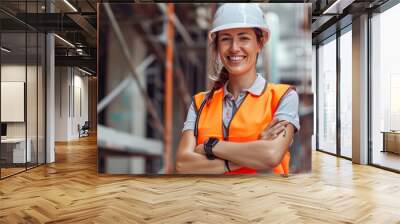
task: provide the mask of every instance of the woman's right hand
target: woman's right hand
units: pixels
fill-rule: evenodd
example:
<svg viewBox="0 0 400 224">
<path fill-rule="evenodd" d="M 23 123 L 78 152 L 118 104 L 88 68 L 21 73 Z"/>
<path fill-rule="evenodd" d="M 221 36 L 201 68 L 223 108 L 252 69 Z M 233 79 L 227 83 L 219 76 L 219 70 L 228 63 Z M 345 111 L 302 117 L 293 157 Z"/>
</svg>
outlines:
<svg viewBox="0 0 400 224">
<path fill-rule="evenodd" d="M 279 134 L 285 131 L 286 131 L 286 125 L 290 123 L 289 122 L 284 120 L 282 121 L 280 121 L 276 118 L 274 118 L 268 125 L 265 129 L 260 135 L 259 139 L 262 140 L 273 140 L 279 136 Z"/>
<path fill-rule="evenodd" d="M 220 159 L 208 160 L 204 154 L 204 148 L 203 144 L 196 145 L 196 138 L 193 130 L 187 130 L 182 133 L 180 142 L 178 148 L 176 156 L 176 172 L 183 174 L 220 174 L 224 173 L 225 165 L 224 160 Z"/>
</svg>

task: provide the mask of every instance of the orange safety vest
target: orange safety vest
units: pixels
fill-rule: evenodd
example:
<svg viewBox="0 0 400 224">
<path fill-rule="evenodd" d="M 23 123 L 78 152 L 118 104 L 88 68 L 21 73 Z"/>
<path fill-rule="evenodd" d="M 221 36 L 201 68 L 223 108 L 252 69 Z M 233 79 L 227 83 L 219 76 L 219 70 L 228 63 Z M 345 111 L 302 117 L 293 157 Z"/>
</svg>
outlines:
<svg viewBox="0 0 400 224">
<path fill-rule="evenodd" d="M 194 102 L 197 115 L 196 123 L 194 132 L 197 139 L 197 144 L 201 144 L 210 137 L 214 137 L 220 140 L 236 142 L 245 142 L 258 140 L 261 133 L 272 120 L 274 114 L 277 109 L 281 99 L 292 86 L 281 84 L 276 84 L 268 83 L 260 96 L 253 95 L 248 93 L 234 115 L 227 128 L 227 136 L 223 137 L 223 126 L 222 111 L 224 88 L 221 88 L 215 91 L 211 101 L 207 102 L 204 100 L 207 96 L 207 92 L 202 92 L 194 96 Z M 288 149 L 280 164 L 272 170 L 274 173 L 287 175 L 289 171 L 290 154 Z M 224 174 L 256 174 L 257 170 L 246 167 L 240 168 Z"/>
</svg>

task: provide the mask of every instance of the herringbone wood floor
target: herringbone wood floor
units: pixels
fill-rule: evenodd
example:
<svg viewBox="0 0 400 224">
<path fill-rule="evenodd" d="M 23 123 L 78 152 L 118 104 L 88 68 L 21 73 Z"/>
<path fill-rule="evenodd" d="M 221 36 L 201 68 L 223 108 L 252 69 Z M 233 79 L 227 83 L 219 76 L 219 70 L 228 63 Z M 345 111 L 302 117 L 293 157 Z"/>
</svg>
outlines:
<svg viewBox="0 0 400 224">
<path fill-rule="evenodd" d="M 96 139 L 91 137 L 67 144 L 58 144 L 56 148 L 56 163 L 40 167 L 4 180 L 0 181 L 0 223 L 173 223 L 382 223 L 400 223 L 400 175 L 368 166 L 352 165 L 350 161 L 336 158 L 316 151 L 313 155 L 313 172 L 309 174 L 296 175 L 286 178 L 275 176 L 251 177 L 247 176 L 223 177 L 198 176 L 170 177 L 99 176 L 96 172 Z"/>
</svg>

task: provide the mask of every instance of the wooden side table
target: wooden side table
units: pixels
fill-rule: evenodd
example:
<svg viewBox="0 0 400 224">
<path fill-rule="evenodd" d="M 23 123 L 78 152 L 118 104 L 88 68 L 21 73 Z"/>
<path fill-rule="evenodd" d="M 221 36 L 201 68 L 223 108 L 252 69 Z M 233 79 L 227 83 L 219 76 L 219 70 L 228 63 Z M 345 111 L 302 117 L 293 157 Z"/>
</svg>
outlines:
<svg viewBox="0 0 400 224">
<path fill-rule="evenodd" d="M 384 131 L 380 132 L 383 133 L 383 148 L 382 152 L 390 152 L 398 154 L 400 154 L 400 131 Z"/>
</svg>

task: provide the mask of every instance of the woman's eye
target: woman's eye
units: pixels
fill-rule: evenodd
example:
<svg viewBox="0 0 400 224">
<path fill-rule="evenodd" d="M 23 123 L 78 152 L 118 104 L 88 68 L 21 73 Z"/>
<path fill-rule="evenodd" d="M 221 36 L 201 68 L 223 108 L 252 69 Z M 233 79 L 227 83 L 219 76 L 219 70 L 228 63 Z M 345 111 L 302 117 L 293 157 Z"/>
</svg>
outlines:
<svg viewBox="0 0 400 224">
<path fill-rule="evenodd" d="M 221 41 L 225 41 L 229 40 L 229 38 L 222 38 Z"/>
<path fill-rule="evenodd" d="M 239 39 L 244 40 L 249 40 L 249 38 L 247 37 L 242 37 Z"/>
</svg>

